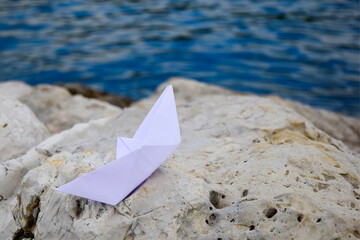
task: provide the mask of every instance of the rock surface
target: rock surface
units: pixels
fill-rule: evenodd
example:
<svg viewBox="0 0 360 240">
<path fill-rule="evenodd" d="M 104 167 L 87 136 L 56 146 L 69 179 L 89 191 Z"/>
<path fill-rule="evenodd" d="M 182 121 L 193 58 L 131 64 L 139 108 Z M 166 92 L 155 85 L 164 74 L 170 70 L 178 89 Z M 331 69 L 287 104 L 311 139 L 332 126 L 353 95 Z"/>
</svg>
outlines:
<svg viewBox="0 0 360 240">
<path fill-rule="evenodd" d="M 132 101 L 116 94 L 109 93 L 98 90 L 93 89 L 83 84 L 79 83 L 59 83 L 58 85 L 67 89 L 72 95 L 76 95 L 78 94 L 88 98 L 98 99 L 99 100 L 104 101 L 121 108 L 129 107 Z"/>
<path fill-rule="evenodd" d="M 115 207 L 55 191 L 59 186 L 115 159 L 116 136 L 131 137 L 166 84 L 162 85 L 154 96 L 137 103 L 117 115 L 75 125 L 71 128 L 49 137 L 21 157 L 3 162 L 0 167 L 0 215 L 5 217 L 0 219 L 0 239 L 21 239 L 29 236 L 39 239 L 247 239 L 360 239 L 360 193 L 359 184 L 360 172 L 359 155 L 344 144 L 315 127 L 312 123 L 291 108 L 269 98 L 254 96 L 245 96 L 226 90 L 187 80 L 173 79 L 175 93 L 182 136 L 182 143 L 140 189 Z M 211 94 L 204 90 L 208 87 Z"/>
<path fill-rule="evenodd" d="M 114 116 L 118 115 L 121 111 L 121 109 L 105 102 L 94 99 L 89 99 L 78 95 L 72 96 L 65 88 L 49 85 L 39 85 L 34 87 L 30 93 L 21 97 L 20 100 L 25 104 L 30 107 L 35 114 L 47 127 L 50 133 L 57 133 L 69 128 L 78 123 L 85 122 L 91 120 Z"/>
<path fill-rule="evenodd" d="M 360 153 L 360 123 L 359 119 L 349 117 L 320 109 L 316 109 L 298 102 L 283 99 L 277 96 L 269 96 L 269 98 L 282 106 L 286 108 L 290 108 L 290 111 L 295 111 L 295 112 L 311 121 L 316 127 L 325 132 L 336 139 L 343 141 L 350 148 Z M 197 96 L 204 97 L 202 96 L 220 95 L 224 96 L 231 95 L 251 95 L 233 91 L 219 87 L 213 86 L 203 83 L 194 81 L 190 81 L 187 79 L 177 77 L 169 79 L 169 84 L 177 85 L 180 90 L 177 94 L 177 100 L 183 103 L 190 103 L 199 97 Z"/>
<path fill-rule="evenodd" d="M 8 97 L 16 98 L 17 99 L 25 95 L 29 94 L 32 90 L 32 88 L 28 85 L 22 82 L 16 81 L 9 81 L 7 82 L 0 82 L 0 95 Z"/>
<path fill-rule="evenodd" d="M 49 136 L 49 134 L 42 122 L 40 122 L 29 108 L 14 98 L 10 98 L 0 94 L 0 162 L 17 157 L 27 152 L 32 147 L 36 145 Z"/>
<path fill-rule="evenodd" d="M 333 137 L 344 142 L 348 147 L 355 150 L 360 154 L 360 123 L 359 119 L 349 117 L 324 110 L 311 108 L 310 106 L 304 105 L 298 102 L 287 100 L 286 103 L 299 114 L 305 117 L 309 120 L 318 128 L 324 131 Z"/>
</svg>

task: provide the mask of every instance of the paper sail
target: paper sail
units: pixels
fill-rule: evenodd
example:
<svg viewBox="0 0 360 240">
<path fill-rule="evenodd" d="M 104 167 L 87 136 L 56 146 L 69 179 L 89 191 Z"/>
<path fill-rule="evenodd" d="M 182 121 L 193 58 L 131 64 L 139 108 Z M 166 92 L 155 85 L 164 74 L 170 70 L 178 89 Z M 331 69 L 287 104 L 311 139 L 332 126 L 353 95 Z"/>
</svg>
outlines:
<svg viewBox="0 0 360 240">
<path fill-rule="evenodd" d="M 118 137 L 117 144 L 116 160 L 113 161 L 100 168 L 82 176 L 60 187 L 57 190 L 81 197 L 113 205 L 115 205 L 120 202 L 142 183 L 163 163 L 180 143 L 181 139 L 173 90 L 170 84 L 164 91 L 146 117 L 138 129 L 133 138 L 128 138 Z"/>
</svg>

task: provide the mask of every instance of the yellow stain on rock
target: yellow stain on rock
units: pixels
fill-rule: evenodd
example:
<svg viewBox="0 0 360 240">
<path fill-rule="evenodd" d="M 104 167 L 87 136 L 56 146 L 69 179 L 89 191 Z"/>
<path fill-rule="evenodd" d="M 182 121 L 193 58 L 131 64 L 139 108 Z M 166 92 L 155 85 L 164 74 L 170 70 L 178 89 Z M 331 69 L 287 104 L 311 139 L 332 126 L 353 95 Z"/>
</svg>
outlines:
<svg viewBox="0 0 360 240">
<path fill-rule="evenodd" d="M 148 190 L 145 186 L 144 184 L 140 189 L 142 190 L 147 194 L 148 194 Z"/>
<path fill-rule="evenodd" d="M 320 151 L 325 152 L 333 152 L 333 149 L 330 148 L 325 145 L 329 144 L 330 143 L 320 137 L 316 139 L 311 138 L 308 134 L 298 131 L 292 131 L 288 129 L 283 129 L 276 131 L 272 134 L 271 143 L 274 144 L 289 143 L 294 142 L 307 146 L 313 146 L 319 149 Z"/>
<path fill-rule="evenodd" d="M 254 150 L 257 152 L 260 152 L 265 151 L 271 148 L 272 146 L 272 145 L 266 142 L 260 142 L 262 143 L 258 143 L 254 146 Z"/>
<path fill-rule="evenodd" d="M 271 141 L 258 143 L 254 146 L 254 150 L 258 152 L 266 150 L 265 151 L 274 145 L 279 145 L 287 143 L 296 143 L 305 146 L 312 146 L 316 148 L 323 154 L 322 161 L 324 160 L 329 163 L 334 167 L 341 168 L 340 163 L 333 157 L 331 153 L 333 153 L 335 149 L 333 147 L 337 148 L 338 147 L 330 143 L 323 137 L 319 135 L 314 137 L 308 133 L 304 124 L 299 124 L 299 126 L 295 126 L 293 130 L 288 128 L 278 130 L 272 133 L 268 133 L 269 139 Z M 313 159 L 316 160 L 321 160 L 319 159 Z"/>
<path fill-rule="evenodd" d="M 317 176 L 313 175 L 304 175 L 306 174 L 302 175 L 303 174 L 299 175 L 304 178 L 311 178 L 316 180 L 320 180 L 318 181 L 322 180 Z"/>
<path fill-rule="evenodd" d="M 95 170 L 95 169 L 91 167 L 84 165 L 86 166 L 83 165 L 78 168 L 80 168 L 80 172 L 83 173 L 88 173 Z"/>
<path fill-rule="evenodd" d="M 253 110 L 259 108 L 265 111 L 265 112 L 268 111 L 272 110 L 274 108 L 270 106 L 265 106 L 260 104 L 256 104 L 256 105 L 251 106 L 249 109 Z"/>
<path fill-rule="evenodd" d="M 87 150 L 86 149 L 82 152 L 84 153 L 88 153 L 93 154 L 93 151 Z"/>
<path fill-rule="evenodd" d="M 330 154 L 324 153 L 325 157 L 326 155 L 326 160 L 327 160 L 332 163 L 334 167 L 338 168 L 342 168 L 341 167 L 338 161 L 332 156 Z"/>
<path fill-rule="evenodd" d="M 296 131 L 291 131 L 288 129 L 281 129 L 283 130 L 275 131 L 272 135 L 272 143 L 277 144 L 284 142 L 294 141 L 303 145 L 314 145 L 317 143 L 312 141 L 301 133 Z"/>
<path fill-rule="evenodd" d="M 47 163 L 53 166 L 56 166 L 57 168 L 63 164 L 64 162 L 64 160 L 63 159 L 60 159 L 56 160 L 50 161 Z"/>
</svg>

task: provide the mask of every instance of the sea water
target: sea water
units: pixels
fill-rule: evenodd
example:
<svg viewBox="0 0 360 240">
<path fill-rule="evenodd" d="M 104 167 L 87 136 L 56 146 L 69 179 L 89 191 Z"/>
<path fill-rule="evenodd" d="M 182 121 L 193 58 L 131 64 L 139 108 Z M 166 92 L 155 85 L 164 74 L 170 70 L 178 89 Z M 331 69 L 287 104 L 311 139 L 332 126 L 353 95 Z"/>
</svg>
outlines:
<svg viewBox="0 0 360 240">
<path fill-rule="evenodd" d="M 183 76 L 245 92 L 261 94 L 275 94 L 318 107 L 359 117 L 360 32 L 359 1 L 345 0 L 269 0 L 265 1 L 251 0 L 232 1 L 228 0 L 200 0 L 182 1 L 160 0 L 105 1 L 85 0 L 37 0 L 7 1 L 0 1 L 0 81 L 15 79 L 25 81 L 30 84 L 64 82 L 81 82 L 103 90 L 118 93 L 133 99 L 143 98 L 151 94 L 160 83 L 173 76 Z"/>
</svg>

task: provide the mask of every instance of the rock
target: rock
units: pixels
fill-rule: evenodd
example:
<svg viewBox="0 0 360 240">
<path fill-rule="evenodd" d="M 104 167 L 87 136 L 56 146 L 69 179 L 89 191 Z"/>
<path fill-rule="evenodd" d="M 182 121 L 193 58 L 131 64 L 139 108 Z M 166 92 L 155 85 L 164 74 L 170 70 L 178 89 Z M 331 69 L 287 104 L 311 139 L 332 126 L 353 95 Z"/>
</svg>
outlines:
<svg viewBox="0 0 360 240">
<path fill-rule="evenodd" d="M 32 90 L 32 88 L 30 86 L 23 82 L 17 81 L 9 81 L 5 82 L 0 82 L 0 95 L 1 95 L 18 99 L 19 98 L 30 93 Z"/>
<path fill-rule="evenodd" d="M 123 97 L 119 95 L 93 89 L 83 84 L 79 83 L 60 83 L 56 84 L 58 85 L 65 88 L 73 95 L 74 95 L 78 94 L 88 98 L 92 98 L 107 102 L 121 108 L 129 107 L 132 102 L 132 101 Z"/>
<path fill-rule="evenodd" d="M 39 85 L 34 87 L 31 93 L 20 98 L 23 103 L 29 106 L 35 114 L 45 125 L 48 129 L 50 133 L 57 133 L 69 128 L 76 124 L 106 117 L 117 116 L 121 111 L 121 109 L 110 104 L 94 99 L 89 99 L 79 95 L 73 96 L 64 88 L 50 85 Z"/>
<path fill-rule="evenodd" d="M 342 141 L 350 148 L 360 153 L 360 123 L 359 119 L 342 115 L 325 110 L 313 108 L 298 102 L 283 99 L 277 96 L 268 96 L 275 102 L 286 108 L 290 108 L 290 111 L 294 111 L 311 121 L 316 127 L 325 132 L 334 138 Z M 183 78 L 174 77 L 167 82 L 177 87 L 175 89 L 182 89 L 176 93 L 177 102 L 184 104 L 190 103 L 195 100 L 204 96 L 219 95 L 225 96 L 230 95 L 252 95 L 250 94 L 245 94 L 219 87 L 209 85 L 204 83 L 193 81 Z M 165 85 L 160 86 L 160 90 L 164 89 Z"/>
<path fill-rule="evenodd" d="M 0 148 L 0 162 L 13 158 L 14 158 L 26 153 L 30 148 L 38 144 L 47 137 L 50 135 L 44 125 L 39 121 L 29 108 L 14 98 L 11 98 L 0 94 L 0 137 L 1 141 Z"/>
<path fill-rule="evenodd" d="M 359 179 L 360 175 L 359 156 L 345 145 L 317 128 L 308 120 L 289 107 L 285 107 L 269 98 L 234 94 L 217 89 L 213 94 L 199 93 L 199 83 L 184 80 L 178 84 L 173 81 L 178 105 L 178 112 L 183 142 L 174 152 L 145 183 L 139 190 L 115 207 L 59 192 L 54 189 L 115 159 L 116 136 L 131 137 L 165 85 L 160 86 L 157 94 L 123 110 L 121 115 L 78 124 L 47 139 L 21 157 L 4 162 L 0 171 L 0 213 L 3 217 L 0 221 L 0 240 L 33 235 L 36 239 L 244 239 L 349 239 L 359 238 L 360 202 Z M 8 176 L 10 167 L 17 176 Z M 182 89 L 183 84 L 190 88 Z"/>
<path fill-rule="evenodd" d="M 217 86 L 204 83 L 189 79 L 178 77 L 171 77 L 166 83 L 159 86 L 158 91 L 154 95 L 155 98 L 159 96 L 166 86 L 170 84 L 174 86 L 174 93 L 176 97 L 177 104 L 183 104 L 190 103 L 196 100 L 205 96 L 222 95 L 220 96 L 239 95 L 251 95 L 249 94 L 241 93 Z"/>
<path fill-rule="evenodd" d="M 359 119 L 351 117 L 344 116 L 344 115 L 331 112 L 321 109 L 316 109 L 306 105 L 294 101 L 288 100 L 283 100 L 278 97 L 273 97 L 274 100 L 290 107 L 294 110 L 301 115 L 305 117 L 309 120 L 318 128 L 324 131 L 333 137 L 343 142 L 350 148 L 360 153 L 360 123 Z"/>
</svg>

